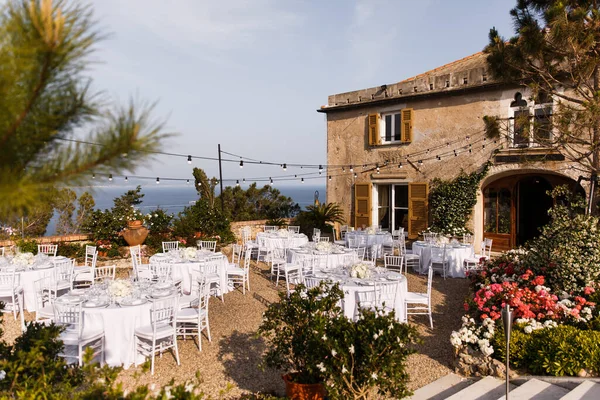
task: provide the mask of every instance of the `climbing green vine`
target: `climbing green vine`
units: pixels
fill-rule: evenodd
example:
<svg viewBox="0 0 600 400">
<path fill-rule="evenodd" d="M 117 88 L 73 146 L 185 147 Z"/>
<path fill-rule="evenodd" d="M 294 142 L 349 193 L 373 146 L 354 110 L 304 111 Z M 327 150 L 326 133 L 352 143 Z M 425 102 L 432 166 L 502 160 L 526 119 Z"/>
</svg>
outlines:
<svg viewBox="0 0 600 400">
<path fill-rule="evenodd" d="M 460 174 L 455 178 L 451 180 L 443 180 L 436 178 L 431 183 L 431 188 L 429 198 L 429 202 L 432 218 L 432 224 L 428 230 L 434 232 L 438 232 L 446 235 L 459 236 L 471 232 L 466 228 L 466 224 L 470 216 L 477 201 L 477 192 L 480 182 L 488 173 L 491 163 L 487 162 L 481 170 L 467 174 L 461 170 Z"/>
</svg>

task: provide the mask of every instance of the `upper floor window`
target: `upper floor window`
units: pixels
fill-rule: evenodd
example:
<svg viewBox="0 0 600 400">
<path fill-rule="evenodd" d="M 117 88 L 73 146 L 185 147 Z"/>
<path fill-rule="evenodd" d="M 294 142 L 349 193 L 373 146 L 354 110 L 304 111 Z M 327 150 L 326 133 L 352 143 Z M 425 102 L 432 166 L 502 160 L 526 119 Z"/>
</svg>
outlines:
<svg viewBox="0 0 600 400">
<path fill-rule="evenodd" d="M 538 147 L 543 146 L 549 142 L 552 138 L 552 115 L 553 105 L 552 98 L 541 92 L 535 99 L 532 107 L 522 96 L 518 91 L 510 105 L 511 128 L 510 143 L 512 147 Z"/>
<path fill-rule="evenodd" d="M 368 114 L 368 125 L 369 145 L 396 144 L 411 143 L 413 134 L 413 109 L 406 108 L 401 110 L 379 114 Z"/>
</svg>

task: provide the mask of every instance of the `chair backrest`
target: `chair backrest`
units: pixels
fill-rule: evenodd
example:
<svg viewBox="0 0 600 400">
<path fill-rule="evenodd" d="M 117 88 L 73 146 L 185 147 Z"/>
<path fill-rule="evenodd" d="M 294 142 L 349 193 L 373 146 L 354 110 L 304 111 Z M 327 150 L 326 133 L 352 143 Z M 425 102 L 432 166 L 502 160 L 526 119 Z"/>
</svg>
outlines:
<svg viewBox="0 0 600 400">
<path fill-rule="evenodd" d="M 365 290 L 360 290 L 356 291 L 356 297 L 357 309 L 360 308 L 373 309 L 377 304 L 377 300 L 378 296 L 376 292 L 376 286 L 371 287 L 363 289 Z"/>
<path fill-rule="evenodd" d="M 82 308 L 82 302 L 76 303 L 65 303 L 58 301 L 54 301 L 53 307 L 54 309 L 54 323 L 57 325 L 61 325 L 65 327 L 66 331 L 71 332 L 75 332 L 79 338 L 81 338 L 83 329 Z"/>
<path fill-rule="evenodd" d="M 384 255 L 384 264 L 385 268 L 399 269 L 401 272 L 403 265 L 403 256 Z"/>
<path fill-rule="evenodd" d="M 472 244 L 473 242 L 473 236 L 470 234 L 463 234 L 462 244 Z"/>
<path fill-rule="evenodd" d="M 116 271 L 116 265 L 114 265 L 110 266 L 96 267 L 94 270 L 94 282 L 101 282 L 108 279 L 109 280 L 113 280 L 115 279 Z"/>
<path fill-rule="evenodd" d="M 298 234 L 300 231 L 300 226 L 288 226 L 288 231 L 294 233 Z"/>
<path fill-rule="evenodd" d="M 142 264 L 141 253 L 141 245 L 137 245 L 135 246 L 131 246 L 130 249 L 130 253 L 132 258 L 132 262 L 133 264 L 133 259 L 135 259 L 137 263 L 138 266 Z"/>
<path fill-rule="evenodd" d="M 431 258 L 434 262 L 438 262 L 442 261 L 444 262 L 448 261 L 447 258 L 447 246 L 448 245 L 444 244 L 440 247 L 441 246 L 430 246 L 431 250 Z"/>
<path fill-rule="evenodd" d="M 149 266 L 152 273 L 155 278 L 160 281 L 169 280 L 172 278 L 172 265 L 169 261 L 165 260 L 166 261 L 151 261 Z"/>
<path fill-rule="evenodd" d="M 431 296 L 433 277 L 433 268 L 430 267 L 428 270 L 428 274 L 427 291 L 427 296 L 430 302 L 431 300 Z"/>
<path fill-rule="evenodd" d="M 278 226 L 271 226 L 265 225 L 264 228 L 264 232 L 272 232 L 280 230 Z"/>
<path fill-rule="evenodd" d="M 348 225 L 341 225 L 340 228 L 340 233 L 345 232 L 349 231 L 348 230 Z"/>
<path fill-rule="evenodd" d="M 12 269 L 7 269 L 0 271 L 0 289 L 6 289 L 11 290 L 18 286 L 20 281 L 20 274 L 16 273 L 14 268 L 10 268 Z"/>
<path fill-rule="evenodd" d="M 329 242 L 329 237 L 322 236 L 318 236 L 314 238 L 314 242 L 316 243 L 323 242 Z"/>
<path fill-rule="evenodd" d="M 218 274 L 218 273 L 220 266 L 220 260 L 214 259 L 208 259 L 201 263 L 200 266 L 200 270 L 203 276 L 211 275 L 214 274 Z"/>
<path fill-rule="evenodd" d="M 216 252 L 216 247 L 217 241 L 205 241 L 201 240 L 196 242 L 199 249 L 204 250 L 213 251 L 211 252 Z"/>
<path fill-rule="evenodd" d="M 316 228 L 314 228 L 313 231 L 313 240 L 314 242 L 316 237 L 320 237 L 321 233 L 320 229 Z"/>
<path fill-rule="evenodd" d="M 164 253 L 174 250 L 178 250 L 179 245 L 179 241 L 165 241 L 167 242 L 162 242 L 162 246 L 163 252 Z"/>
<path fill-rule="evenodd" d="M 234 264 L 238 264 L 238 266 L 241 262 L 243 250 L 244 246 L 237 244 L 233 244 L 232 247 L 232 252 L 231 263 Z"/>
<path fill-rule="evenodd" d="M 68 259 L 54 261 L 54 278 L 55 282 L 66 281 L 72 281 L 73 277 L 74 267 L 74 260 Z"/>
<path fill-rule="evenodd" d="M 356 250 L 355 248 L 358 259 L 361 261 L 365 261 L 366 249 L 367 251 L 366 247 L 357 247 Z"/>
<path fill-rule="evenodd" d="M 319 286 L 321 281 L 320 279 L 316 278 L 313 276 L 304 276 L 304 283 L 307 289 L 311 289 Z"/>
<path fill-rule="evenodd" d="M 488 258 L 492 257 L 491 256 L 491 251 L 492 247 L 493 239 L 487 238 L 485 238 L 482 247 L 482 251 L 484 256 Z"/>
<path fill-rule="evenodd" d="M 242 244 L 247 244 L 245 243 L 251 240 L 251 228 L 247 226 L 243 227 L 240 229 L 242 240 Z"/>
<path fill-rule="evenodd" d="M 242 251 L 243 265 L 243 269 L 246 270 L 247 273 L 249 273 L 250 263 L 252 255 L 251 251 L 248 249 Z"/>
<path fill-rule="evenodd" d="M 287 256 L 288 248 L 286 247 L 277 247 L 273 248 L 269 256 L 269 261 L 273 262 L 276 261 L 287 260 Z"/>
<path fill-rule="evenodd" d="M 39 244 L 41 245 L 37 245 L 38 249 L 38 254 L 45 254 L 51 256 L 56 256 L 57 252 L 58 245 L 48 244 Z"/>
<path fill-rule="evenodd" d="M 175 329 L 175 323 L 178 306 L 178 299 L 177 295 L 170 295 L 172 296 L 152 300 L 151 320 L 151 324 L 153 328 L 153 334 L 156 335 L 156 331 L 158 326 L 170 325 Z"/>
<path fill-rule="evenodd" d="M 404 238 L 404 228 L 402 227 L 400 228 L 392 231 L 392 236 L 393 240 L 400 240 Z"/>
<path fill-rule="evenodd" d="M 86 245 L 86 249 L 84 262 L 84 266 L 91 267 L 93 266 L 97 257 L 97 247 L 95 246 Z"/>
<path fill-rule="evenodd" d="M 377 305 L 380 307 L 394 308 L 399 286 L 399 281 L 394 281 L 392 282 L 383 282 L 375 284 L 375 290 L 377 298 Z"/>
<path fill-rule="evenodd" d="M 197 283 L 196 289 L 198 294 L 198 299 L 199 301 L 198 308 L 205 311 L 208 316 L 208 311 L 210 299 L 210 295 L 211 289 L 209 285 L 204 277 L 200 276 L 200 277 L 196 279 Z"/>
<path fill-rule="evenodd" d="M 51 297 L 52 279 L 49 275 L 41 278 L 34 281 L 34 284 L 36 312 L 39 312 L 46 304 L 51 302 Z"/>
</svg>

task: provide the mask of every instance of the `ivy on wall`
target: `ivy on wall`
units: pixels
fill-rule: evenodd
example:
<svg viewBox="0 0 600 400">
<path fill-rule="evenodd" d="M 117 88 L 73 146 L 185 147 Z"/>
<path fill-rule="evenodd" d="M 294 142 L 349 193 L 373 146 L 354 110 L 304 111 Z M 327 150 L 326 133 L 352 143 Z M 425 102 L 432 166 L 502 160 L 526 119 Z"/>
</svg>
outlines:
<svg viewBox="0 0 600 400">
<path fill-rule="evenodd" d="M 491 161 L 483 165 L 481 170 L 467 174 L 461 170 L 460 174 L 455 178 L 451 180 L 442 180 L 437 178 L 432 181 L 429 199 L 432 221 L 429 231 L 436 232 L 446 235 L 459 236 L 471 232 L 466 228 L 466 224 L 477 201 L 477 192 L 480 182 L 487 174 L 491 165 Z"/>
</svg>

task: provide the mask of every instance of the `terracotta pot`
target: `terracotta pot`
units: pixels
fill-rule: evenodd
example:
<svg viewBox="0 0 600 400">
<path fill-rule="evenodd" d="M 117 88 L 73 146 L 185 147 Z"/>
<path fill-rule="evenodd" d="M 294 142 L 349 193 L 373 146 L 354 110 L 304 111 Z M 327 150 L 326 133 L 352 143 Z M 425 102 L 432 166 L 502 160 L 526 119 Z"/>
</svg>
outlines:
<svg viewBox="0 0 600 400">
<path fill-rule="evenodd" d="M 289 399 L 296 400 L 320 400 L 325 399 L 326 392 L 325 391 L 325 387 L 323 383 L 309 384 L 305 384 L 293 382 L 292 379 L 294 374 L 287 374 L 282 376 L 286 386 L 286 395 Z"/>
<path fill-rule="evenodd" d="M 107 251 L 98 251 L 98 256 L 101 257 L 107 257 Z"/>
<path fill-rule="evenodd" d="M 122 231 L 121 234 L 129 246 L 141 245 L 149 234 L 149 230 L 141 225 L 140 227 L 136 228 L 127 228 Z"/>
<path fill-rule="evenodd" d="M 133 229 L 138 229 L 142 227 L 142 221 L 140 220 L 135 220 L 133 221 L 129 221 L 127 222 L 128 228 Z"/>
</svg>

